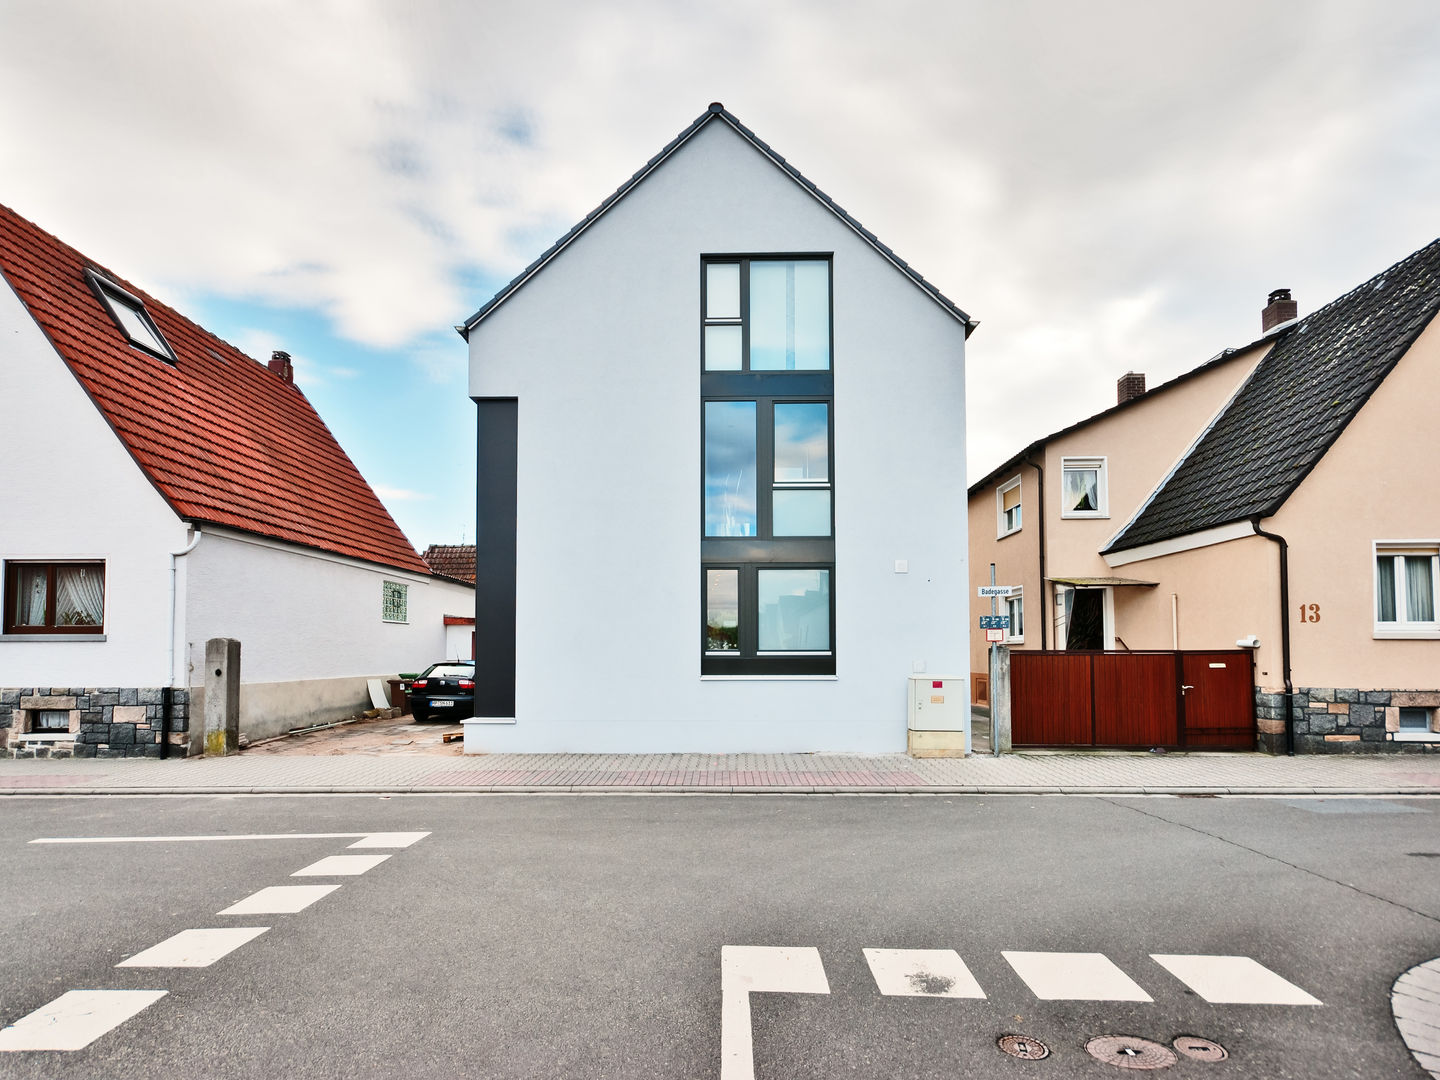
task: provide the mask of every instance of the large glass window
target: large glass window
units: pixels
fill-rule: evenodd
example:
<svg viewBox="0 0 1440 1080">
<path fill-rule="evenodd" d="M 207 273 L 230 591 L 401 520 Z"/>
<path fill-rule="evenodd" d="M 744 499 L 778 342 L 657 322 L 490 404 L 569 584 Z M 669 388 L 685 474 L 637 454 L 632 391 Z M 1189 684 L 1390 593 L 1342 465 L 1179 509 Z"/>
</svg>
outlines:
<svg viewBox="0 0 1440 1080">
<path fill-rule="evenodd" d="M 4 633 L 100 633 L 104 622 L 105 567 L 103 562 L 73 563 L 54 563 L 11 561 L 4 564 Z"/>
<path fill-rule="evenodd" d="M 702 391 L 703 511 L 702 540 L 703 674 L 833 674 L 834 589 L 833 377 L 831 373 L 831 265 L 829 256 L 717 257 L 702 259 Z"/>
</svg>

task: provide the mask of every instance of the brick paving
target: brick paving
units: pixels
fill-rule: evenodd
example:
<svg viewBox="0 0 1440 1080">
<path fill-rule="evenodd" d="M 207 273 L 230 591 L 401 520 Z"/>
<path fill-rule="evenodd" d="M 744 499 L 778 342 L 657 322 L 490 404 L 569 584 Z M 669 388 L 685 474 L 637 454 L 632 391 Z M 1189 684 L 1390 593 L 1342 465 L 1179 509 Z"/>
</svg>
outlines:
<svg viewBox="0 0 1440 1080">
<path fill-rule="evenodd" d="M 1262 794 L 1440 794 L 1440 755 L 1320 756 L 1273 757 L 1259 754 L 1031 753 L 951 759 L 915 759 L 903 754 L 505 754 L 441 757 L 422 755 L 268 755 L 245 752 L 232 757 L 159 761 L 154 759 L 0 760 L 0 794 L 408 792 L 522 792 L 1069 793 Z"/>
</svg>

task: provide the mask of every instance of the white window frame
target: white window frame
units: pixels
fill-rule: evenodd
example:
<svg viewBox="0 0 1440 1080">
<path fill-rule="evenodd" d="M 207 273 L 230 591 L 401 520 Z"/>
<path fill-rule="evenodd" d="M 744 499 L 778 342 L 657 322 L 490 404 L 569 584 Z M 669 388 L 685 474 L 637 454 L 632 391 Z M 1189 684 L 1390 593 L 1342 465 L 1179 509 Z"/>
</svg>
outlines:
<svg viewBox="0 0 1440 1080">
<path fill-rule="evenodd" d="M 1440 540 L 1432 539 L 1374 541 L 1371 560 L 1372 584 L 1370 595 L 1374 639 L 1440 639 Z M 1403 564 L 1398 557 L 1405 556 L 1429 556 L 1431 560 L 1432 610 L 1437 616 L 1435 620 L 1416 622 L 1407 619 Z M 1379 580 L 1378 559 L 1388 556 L 1397 557 L 1395 579 L 1395 608 L 1397 619 L 1392 622 L 1382 622 L 1379 618 L 1378 599 Z"/>
<path fill-rule="evenodd" d="M 1109 519 L 1108 502 L 1107 457 L 1103 456 L 1061 457 L 1061 482 L 1060 486 L 1061 518 L 1098 519 Z M 1072 470 L 1078 471 L 1083 469 L 1097 471 L 1097 495 L 1098 509 L 1094 511 L 1068 511 L 1065 506 L 1065 472 Z"/>
<path fill-rule="evenodd" d="M 1016 533 L 1023 529 L 1023 490 L 1021 486 L 1021 476 L 1017 474 L 1014 478 L 996 488 L 997 532 L 997 540 Z M 1014 528 L 1006 529 L 1005 512 L 1003 506 L 1005 493 L 1011 490 L 1021 490 L 1020 500 L 1016 506 L 1018 523 Z"/>
<path fill-rule="evenodd" d="M 382 583 L 382 622 L 390 624 L 408 624 L 408 584 L 384 579 Z M 398 611 L 398 618 L 393 614 Z"/>
<path fill-rule="evenodd" d="M 1003 598 L 1005 606 L 1005 613 L 1011 617 L 1011 630 L 1007 632 L 1006 644 L 1024 644 L 1024 629 L 1025 617 L 1023 587 L 1014 587 L 1009 597 Z M 1014 613 L 1010 605 L 1015 602 L 1019 602 L 1021 611 L 1020 632 L 1014 634 Z"/>
</svg>

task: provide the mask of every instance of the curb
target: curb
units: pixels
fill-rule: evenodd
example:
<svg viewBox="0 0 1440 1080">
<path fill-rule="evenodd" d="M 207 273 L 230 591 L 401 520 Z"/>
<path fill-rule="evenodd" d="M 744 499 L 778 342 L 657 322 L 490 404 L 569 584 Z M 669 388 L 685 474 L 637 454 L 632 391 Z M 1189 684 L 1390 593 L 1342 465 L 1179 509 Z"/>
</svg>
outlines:
<svg viewBox="0 0 1440 1080">
<path fill-rule="evenodd" d="M 824 785 L 764 786 L 682 785 L 397 785 L 198 786 L 0 787 L 0 796 L 109 796 L 306 795 L 329 794 L 364 795 L 405 794 L 531 795 L 536 794 L 652 795 L 656 794 L 765 795 L 989 795 L 1138 796 L 1356 796 L 1391 797 L 1440 796 L 1440 791 L 1432 786 L 1373 788 L 1351 787 L 1282 786 L 1226 788 L 1040 785 L 864 786 Z"/>
</svg>

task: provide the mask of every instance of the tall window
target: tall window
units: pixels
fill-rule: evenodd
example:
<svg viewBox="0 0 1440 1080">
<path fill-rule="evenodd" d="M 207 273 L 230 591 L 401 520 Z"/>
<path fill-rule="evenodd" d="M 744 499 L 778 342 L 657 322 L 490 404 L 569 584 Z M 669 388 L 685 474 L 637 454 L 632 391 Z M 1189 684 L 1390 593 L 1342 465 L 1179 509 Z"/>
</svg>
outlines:
<svg viewBox="0 0 1440 1080">
<path fill-rule="evenodd" d="M 1007 643 L 1024 643 L 1024 606 L 1023 593 L 1017 588 L 1011 595 L 1004 600 L 1006 611 L 1010 619 L 1010 626 L 1007 638 Z"/>
<path fill-rule="evenodd" d="M 833 377 L 831 370 L 831 263 L 829 255 L 704 257 L 701 266 L 702 460 L 702 674 L 834 674 L 834 631 Z"/>
<path fill-rule="evenodd" d="M 1061 517 L 1066 518 L 1103 518 L 1108 516 L 1107 492 L 1104 457 L 1072 458 L 1062 458 L 1062 498 Z"/>
<path fill-rule="evenodd" d="M 1002 538 L 1020 530 L 1022 526 L 1021 477 L 1017 476 L 996 488 L 997 510 L 997 538 Z"/>
<path fill-rule="evenodd" d="M 1437 618 L 1440 600 L 1436 590 L 1440 580 L 1440 544 L 1425 542 L 1378 542 L 1375 547 L 1375 637 L 1440 637 L 1440 622 Z"/>
<path fill-rule="evenodd" d="M 4 633 L 16 634 L 94 634 L 103 632 L 104 617 L 105 567 L 104 562 L 51 562 L 7 561 L 4 565 Z"/>
</svg>

